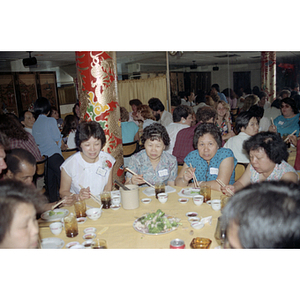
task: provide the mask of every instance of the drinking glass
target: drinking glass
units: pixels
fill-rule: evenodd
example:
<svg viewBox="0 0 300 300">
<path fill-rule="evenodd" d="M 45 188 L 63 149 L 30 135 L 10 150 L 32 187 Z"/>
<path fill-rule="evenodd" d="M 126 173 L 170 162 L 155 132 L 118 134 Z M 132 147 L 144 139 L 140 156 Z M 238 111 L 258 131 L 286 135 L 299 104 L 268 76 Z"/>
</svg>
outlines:
<svg viewBox="0 0 300 300">
<path fill-rule="evenodd" d="M 86 205 L 85 200 L 78 200 L 74 203 L 74 207 L 76 215 L 77 218 L 82 217 L 86 217 Z"/>
<path fill-rule="evenodd" d="M 94 249 L 107 249 L 107 244 L 106 240 L 102 239 L 99 239 L 97 238 L 93 240 L 91 244 L 91 248 Z"/>
<path fill-rule="evenodd" d="M 208 202 L 206 201 L 211 200 L 211 189 L 210 185 L 205 184 L 201 186 L 200 191 L 200 195 L 203 195 L 204 199 L 204 202 Z"/>
<path fill-rule="evenodd" d="M 216 241 L 222 248 L 224 247 L 224 243 L 226 235 L 225 230 L 226 229 L 222 228 L 221 223 L 221 217 L 218 217 L 217 225 L 216 228 L 214 236 Z"/>
<path fill-rule="evenodd" d="M 66 236 L 72 238 L 72 237 L 76 237 L 78 234 L 78 224 L 75 215 L 72 213 L 69 214 L 69 215 L 64 218 L 64 226 L 65 228 Z"/>
<path fill-rule="evenodd" d="M 111 193 L 106 191 L 105 191 L 100 194 L 101 202 L 103 205 L 103 209 L 109 209 L 111 205 Z"/>
<path fill-rule="evenodd" d="M 155 185 L 155 195 L 158 200 L 158 196 L 156 196 L 160 193 L 165 193 L 165 183 L 163 182 L 156 182 Z"/>
</svg>

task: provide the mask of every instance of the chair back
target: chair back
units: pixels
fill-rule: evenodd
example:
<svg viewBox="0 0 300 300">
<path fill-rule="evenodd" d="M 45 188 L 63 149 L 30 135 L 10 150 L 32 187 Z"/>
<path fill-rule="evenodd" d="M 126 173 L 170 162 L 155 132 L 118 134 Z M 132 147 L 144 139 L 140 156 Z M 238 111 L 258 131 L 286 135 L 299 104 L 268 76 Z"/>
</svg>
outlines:
<svg viewBox="0 0 300 300">
<path fill-rule="evenodd" d="M 44 158 L 40 161 L 36 162 L 36 174 L 39 176 L 37 177 L 41 177 L 45 175 L 46 165 L 48 160 L 48 156 L 43 155 L 45 156 L 41 157 Z"/>
<path fill-rule="evenodd" d="M 178 163 L 178 173 L 176 174 L 179 174 L 183 166 L 183 163 Z"/>
<path fill-rule="evenodd" d="M 245 171 L 245 168 L 246 170 L 245 164 L 241 163 L 237 163 L 236 167 L 235 168 L 235 181 L 236 181 L 242 176 Z"/>
<path fill-rule="evenodd" d="M 139 142 L 137 139 L 136 141 L 129 143 L 122 144 L 123 146 L 123 155 L 124 157 L 128 157 L 139 151 Z"/>
<path fill-rule="evenodd" d="M 76 153 L 77 152 L 78 152 L 77 148 L 72 148 L 74 149 L 70 149 L 62 150 L 62 154 L 65 160 L 69 157 Z"/>
</svg>

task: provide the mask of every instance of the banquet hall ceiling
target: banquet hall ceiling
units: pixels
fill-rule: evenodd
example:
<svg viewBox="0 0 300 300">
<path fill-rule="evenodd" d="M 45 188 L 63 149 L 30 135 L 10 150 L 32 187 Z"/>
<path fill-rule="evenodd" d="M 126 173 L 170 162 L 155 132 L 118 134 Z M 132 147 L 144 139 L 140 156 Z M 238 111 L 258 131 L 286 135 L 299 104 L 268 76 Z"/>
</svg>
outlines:
<svg viewBox="0 0 300 300">
<path fill-rule="evenodd" d="M 260 51 L 175 51 L 168 51 L 170 71 L 182 68 L 189 68 L 193 64 L 199 66 L 231 64 L 232 65 L 237 64 L 260 63 Z M 128 73 L 128 65 L 137 64 L 142 67 L 145 72 L 166 72 L 166 51 L 118 51 L 116 53 L 118 68 L 118 73 L 124 74 Z M 75 68 L 75 51 L 32 51 L 31 56 L 36 58 L 38 63 L 35 70 L 59 67 L 73 69 Z M 0 71 L 7 70 L 13 61 L 20 61 L 25 58 L 29 58 L 29 53 L 25 51 L 0 52 Z M 292 63 L 300 62 L 300 51 L 276 51 L 277 62 Z"/>
</svg>

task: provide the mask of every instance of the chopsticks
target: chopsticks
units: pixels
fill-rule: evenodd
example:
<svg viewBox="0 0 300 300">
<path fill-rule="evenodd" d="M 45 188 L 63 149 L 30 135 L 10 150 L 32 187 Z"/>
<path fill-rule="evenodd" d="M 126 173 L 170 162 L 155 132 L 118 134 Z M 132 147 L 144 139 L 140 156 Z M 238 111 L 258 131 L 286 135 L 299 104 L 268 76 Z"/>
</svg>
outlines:
<svg viewBox="0 0 300 300">
<path fill-rule="evenodd" d="M 225 187 L 226 186 L 220 179 L 216 179 L 216 181 L 220 186 Z M 234 194 L 231 190 L 226 188 L 226 189 L 232 197 Z"/>
<path fill-rule="evenodd" d="M 135 175 L 139 175 L 137 174 L 133 171 L 126 167 L 125 170 L 126 170 L 132 174 Z M 151 183 L 148 182 L 144 179 L 143 179 L 145 183 L 149 185 L 150 186 L 155 189 L 155 185 L 154 187 Z"/>
<path fill-rule="evenodd" d="M 92 193 L 91 196 L 91 197 L 97 204 L 101 205 L 101 209 L 102 208 L 102 204 L 96 197 L 96 195 L 95 197 Z M 83 186 L 79 184 L 80 188 L 85 188 Z"/>
<path fill-rule="evenodd" d="M 193 173 L 194 187 L 197 188 L 195 187 L 199 187 L 197 179 L 194 172 Z M 192 169 L 192 165 L 190 162 L 190 166 Z"/>
<path fill-rule="evenodd" d="M 294 135 L 297 131 L 298 130 L 294 130 L 294 132 L 288 135 L 286 139 L 283 141 L 286 142 L 289 138 L 290 136 Z"/>
<path fill-rule="evenodd" d="M 63 199 L 61 200 L 53 206 L 52 205 L 52 210 L 53 210 L 62 203 L 63 203 L 65 199 Z M 69 196 L 73 196 L 75 194 L 73 193 Z"/>
</svg>

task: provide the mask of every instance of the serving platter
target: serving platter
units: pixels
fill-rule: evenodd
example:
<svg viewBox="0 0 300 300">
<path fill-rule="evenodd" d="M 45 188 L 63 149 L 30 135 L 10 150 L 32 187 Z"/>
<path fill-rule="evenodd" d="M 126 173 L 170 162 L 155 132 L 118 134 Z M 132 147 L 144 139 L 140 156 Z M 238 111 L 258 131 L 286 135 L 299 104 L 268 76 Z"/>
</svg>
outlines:
<svg viewBox="0 0 300 300">
<path fill-rule="evenodd" d="M 41 248 L 44 249 L 59 249 L 63 248 L 64 244 L 65 244 L 63 240 L 59 238 L 53 237 L 49 238 L 45 238 L 41 240 Z"/>
<path fill-rule="evenodd" d="M 143 193 L 149 197 L 154 196 L 155 196 L 155 189 L 151 187 L 148 188 L 147 187 L 144 191 L 143 189 Z M 167 185 L 166 187 L 165 185 L 165 193 L 171 193 L 176 191 L 176 189 L 172 187 Z"/>
<path fill-rule="evenodd" d="M 53 210 L 49 210 L 45 212 L 41 215 L 41 219 L 52 222 L 53 221 L 59 221 L 63 218 L 67 216 L 69 213 L 70 212 L 66 209 L 55 209 L 52 211 Z M 54 215 L 53 213 L 54 211 Z"/>
</svg>

